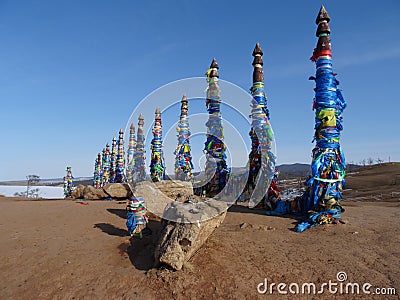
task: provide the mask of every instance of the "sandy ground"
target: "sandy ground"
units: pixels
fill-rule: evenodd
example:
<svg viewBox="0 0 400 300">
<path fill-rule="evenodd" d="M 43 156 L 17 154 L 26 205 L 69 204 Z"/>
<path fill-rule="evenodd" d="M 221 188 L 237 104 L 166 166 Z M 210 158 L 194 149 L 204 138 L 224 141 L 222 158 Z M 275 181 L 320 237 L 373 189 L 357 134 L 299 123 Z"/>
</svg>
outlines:
<svg viewBox="0 0 400 300">
<path fill-rule="evenodd" d="M 346 224 L 320 226 L 302 233 L 293 232 L 296 219 L 266 216 L 260 211 L 250 210 L 242 206 L 235 206 L 230 209 L 224 222 L 190 261 L 181 272 L 152 269 L 155 238 L 159 229 L 159 223 L 153 220 L 149 223 L 154 235 L 132 240 L 132 246 L 125 228 L 125 202 L 92 201 L 85 205 L 68 200 L 52 200 L 30 201 L 12 198 L 0 198 L 0 299 L 138 299 L 246 299 L 398 299 L 400 290 L 400 202 L 395 198 L 386 201 L 348 201 L 344 203 L 346 211 L 343 215 Z M 370 291 L 374 292 L 376 288 L 395 288 L 398 295 L 392 296 L 330 294 L 327 287 L 323 295 L 278 295 L 275 287 L 273 294 L 258 294 L 257 287 L 266 277 L 269 283 L 297 283 L 301 287 L 302 283 L 312 282 L 319 286 L 326 282 L 338 282 L 336 278 L 338 272 L 345 272 L 348 278 L 344 283 L 371 283 Z M 347 193 L 356 193 L 354 188 Z"/>
</svg>

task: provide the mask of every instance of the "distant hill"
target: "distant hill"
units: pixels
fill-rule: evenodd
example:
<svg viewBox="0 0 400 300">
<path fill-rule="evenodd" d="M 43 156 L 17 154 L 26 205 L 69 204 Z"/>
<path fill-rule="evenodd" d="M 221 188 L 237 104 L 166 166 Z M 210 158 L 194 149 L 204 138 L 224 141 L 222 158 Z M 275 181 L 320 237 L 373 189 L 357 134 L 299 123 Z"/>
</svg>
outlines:
<svg viewBox="0 0 400 300">
<path fill-rule="evenodd" d="M 400 162 L 392 162 L 390 163 L 386 163 L 360 167 L 356 171 L 348 172 L 346 179 L 346 184 L 344 194 L 344 198 L 348 200 L 365 201 L 373 201 L 377 200 L 382 201 L 393 201 L 398 202 L 400 199 Z"/>
<path fill-rule="evenodd" d="M 295 163 L 293 164 L 284 164 L 276 166 L 280 172 L 280 179 L 288 179 L 302 177 L 307 177 L 311 172 L 310 164 Z M 60 178 L 41 179 L 38 185 L 49 186 L 58 186 L 63 184 L 63 180 L 64 179 Z M 78 184 L 89 185 L 93 183 L 93 177 L 78 177 L 74 179 L 74 183 L 76 187 Z M 4 181 L 0 182 L 0 185 L 26 186 L 26 180 L 20 180 L 18 181 Z M 347 166 L 348 172 L 354 171 L 362 166 L 350 164 Z M 237 175 L 245 172 L 245 167 L 234 167 L 234 171 Z M 193 175 L 198 176 L 200 172 L 194 172 Z M 168 177 L 173 179 L 175 175 L 168 175 Z M 205 176 L 200 175 L 197 180 L 199 180 Z"/>
<path fill-rule="evenodd" d="M 283 179 L 288 179 L 302 177 L 306 177 L 311 174 L 311 167 L 309 164 L 295 163 L 293 164 L 286 164 L 278 165 L 277 167 L 280 172 L 280 178 Z M 357 170 L 362 167 L 361 166 L 353 164 L 348 164 L 347 167 L 347 172 L 351 172 L 355 170 Z"/>
<path fill-rule="evenodd" d="M 309 164 L 293 163 L 295 164 L 286 164 L 278 165 L 277 167 L 280 172 L 280 179 L 285 179 L 301 177 L 305 177 L 310 174 L 311 174 L 311 169 Z"/>
</svg>

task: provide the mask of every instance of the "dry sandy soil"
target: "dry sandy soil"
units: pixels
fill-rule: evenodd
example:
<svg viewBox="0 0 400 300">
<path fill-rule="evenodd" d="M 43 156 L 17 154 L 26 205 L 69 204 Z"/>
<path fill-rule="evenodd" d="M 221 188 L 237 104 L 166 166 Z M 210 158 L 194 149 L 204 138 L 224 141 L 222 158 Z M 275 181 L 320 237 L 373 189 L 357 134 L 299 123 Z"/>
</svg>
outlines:
<svg viewBox="0 0 400 300">
<path fill-rule="evenodd" d="M 348 177 L 345 206 L 346 211 L 343 215 L 344 224 L 322 226 L 299 233 L 293 231 L 297 219 L 286 217 L 273 217 L 264 215 L 262 211 L 250 210 L 243 206 L 233 206 L 228 213 L 224 222 L 182 270 L 177 272 L 152 269 L 154 244 L 160 224 L 154 220 L 149 223 L 154 235 L 130 241 L 125 228 L 125 202 L 91 201 L 87 205 L 69 200 L 31 200 L 0 197 L 0 299 L 139 299 L 274 299 L 398 299 L 400 290 L 400 198 L 400 164 L 388 164 L 364 169 Z M 395 288 L 398 295 L 392 296 L 330 294 L 327 287 L 323 295 L 278 295 L 276 287 L 272 293 L 258 294 L 257 287 L 266 277 L 269 283 L 297 283 L 301 287 L 302 283 L 313 282 L 318 287 L 330 281 L 337 283 L 337 273 L 341 271 L 346 272 L 348 279 L 343 283 L 371 283 L 371 294 L 377 288 Z"/>
</svg>

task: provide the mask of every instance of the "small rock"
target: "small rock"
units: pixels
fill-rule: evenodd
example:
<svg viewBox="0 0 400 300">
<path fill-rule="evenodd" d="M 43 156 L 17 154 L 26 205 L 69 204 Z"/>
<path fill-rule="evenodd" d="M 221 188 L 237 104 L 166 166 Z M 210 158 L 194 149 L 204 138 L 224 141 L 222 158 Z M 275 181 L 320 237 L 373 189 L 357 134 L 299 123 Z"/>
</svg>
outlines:
<svg viewBox="0 0 400 300">
<path fill-rule="evenodd" d="M 359 232 L 355 231 L 356 232 L 352 232 L 352 234 L 359 234 Z"/>
<path fill-rule="evenodd" d="M 250 226 L 251 225 L 245 222 L 240 224 L 240 229 L 244 229 Z"/>
<path fill-rule="evenodd" d="M 264 229 L 265 230 L 267 231 L 272 230 L 276 230 L 276 228 L 269 226 L 265 226 Z"/>
</svg>

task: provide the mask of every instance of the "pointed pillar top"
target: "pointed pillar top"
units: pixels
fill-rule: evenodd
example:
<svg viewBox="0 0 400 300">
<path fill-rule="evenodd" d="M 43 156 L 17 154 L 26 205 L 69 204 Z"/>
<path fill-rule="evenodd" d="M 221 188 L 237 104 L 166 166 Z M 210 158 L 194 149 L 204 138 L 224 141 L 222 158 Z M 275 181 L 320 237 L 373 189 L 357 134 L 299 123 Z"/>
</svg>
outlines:
<svg viewBox="0 0 400 300">
<path fill-rule="evenodd" d="M 208 78 L 212 78 L 219 77 L 218 71 L 219 67 L 217 62 L 215 58 L 213 58 L 209 69 L 206 73 L 206 74 Z"/>
<path fill-rule="evenodd" d="M 330 17 L 327 12 L 324 6 L 322 5 L 317 16 L 316 21 L 317 26 L 321 21 L 325 21 L 328 22 L 330 21 Z"/>
<path fill-rule="evenodd" d="M 257 67 L 257 65 L 263 66 L 263 62 L 262 58 L 263 52 L 261 48 L 259 43 L 257 43 L 253 51 L 252 55 L 254 58 L 252 65 L 255 67 Z"/>
<path fill-rule="evenodd" d="M 320 56 L 332 56 L 330 38 L 329 40 L 330 31 L 329 24 L 330 18 L 324 6 L 321 6 L 320 10 L 316 19 L 316 22 L 318 25 L 316 32 L 318 39 L 317 45 L 313 52 L 311 59 L 313 62 L 317 61 Z"/>
<path fill-rule="evenodd" d="M 155 120 L 160 120 L 161 118 L 161 111 L 159 107 L 157 107 L 155 111 Z"/>
<path fill-rule="evenodd" d="M 217 62 L 215 58 L 214 57 L 211 63 L 210 68 L 214 68 L 219 69 L 219 67 Z"/>
<path fill-rule="evenodd" d="M 181 100 L 181 116 L 187 116 L 188 112 L 188 101 L 186 95 L 187 94 L 184 94 Z"/>
<path fill-rule="evenodd" d="M 143 127 L 144 123 L 144 117 L 142 113 L 141 112 L 138 118 L 138 125 L 139 127 Z"/>
<path fill-rule="evenodd" d="M 330 30 L 329 25 L 330 18 L 324 6 L 321 6 L 321 8 L 316 19 L 316 24 L 317 22 L 318 28 L 317 26 L 316 36 L 319 37 L 322 35 L 328 35 L 330 34 Z"/>
<path fill-rule="evenodd" d="M 264 82 L 263 65 L 263 60 L 262 58 L 263 52 L 259 43 L 257 43 L 254 49 L 252 54 L 254 57 L 253 62 L 252 64 L 254 68 L 253 73 L 253 83 L 260 82 Z"/>
<path fill-rule="evenodd" d="M 187 104 L 188 101 L 185 93 L 182 97 L 181 101 L 182 103 L 186 102 Z"/>
<path fill-rule="evenodd" d="M 263 52 L 259 43 L 260 42 L 257 42 L 253 51 L 252 55 L 255 56 L 259 55 L 262 56 L 263 54 Z"/>
<path fill-rule="evenodd" d="M 135 127 L 133 123 L 131 123 L 130 130 L 130 134 L 134 134 L 135 130 Z"/>
</svg>

